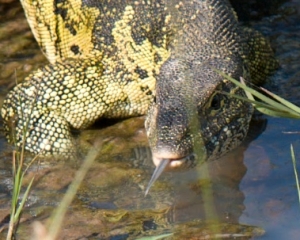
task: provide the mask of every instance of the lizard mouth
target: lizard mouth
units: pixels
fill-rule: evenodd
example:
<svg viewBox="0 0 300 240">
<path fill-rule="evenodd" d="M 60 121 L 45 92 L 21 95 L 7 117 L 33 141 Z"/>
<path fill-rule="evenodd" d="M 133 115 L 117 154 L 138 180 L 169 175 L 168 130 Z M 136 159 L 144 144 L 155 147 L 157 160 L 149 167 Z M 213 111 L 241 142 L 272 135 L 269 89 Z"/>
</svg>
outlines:
<svg viewBox="0 0 300 240">
<path fill-rule="evenodd" d="M 157 180 L 164 170 L 168 169 L 172 170 L 177 169 L 187 168 L 191 168 L 196 166 L 196 156 L 195 154 L 191 154 L 182 158 L 175 159 L 165 158 L 159 158 L 153 157 L 153 161 L 156 166 L 156 167 L 149 182 L 145 192 L 145 196 L 147 195 L 151 187 L 154 183 Z"/>
</svg>

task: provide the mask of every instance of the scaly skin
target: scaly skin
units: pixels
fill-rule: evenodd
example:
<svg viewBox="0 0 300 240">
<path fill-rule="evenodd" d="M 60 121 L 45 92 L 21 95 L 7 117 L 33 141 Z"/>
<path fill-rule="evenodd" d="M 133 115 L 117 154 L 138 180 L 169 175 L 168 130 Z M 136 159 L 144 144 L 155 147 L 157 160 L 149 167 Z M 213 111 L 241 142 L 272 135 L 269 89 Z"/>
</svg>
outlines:
<svg viewBox="0 0 300 240">
<path fill-rule="evenodd" d="M 115 0 L 117 1 L 76 0 L 62 1 L 22 0 L 22 4 L 33 33 L 50 64 L 34 72 L 12 90 L 5 99 L 1 113 L 9 141 L 15 140 L 19 147 L 24 139 L 24 128 L 26 128 L 26 149 L 35 153 L 47 155 L 72 155 L 75 151 L 70 128 L 81 129 L 93 124 L 100 117 L 119 118 L 147 114 L 146 129 L 155 164 L 159 165 L 163 159 L 168 159 L 170 167 L 185 164 L 194 165 L 194 159 L 205 160 L 218 157 L 234 148 L 242 142 L 247 133 L 253 109 L 249 104 L 220 93 L 223 91 L 244 96 L 243 91 L 237 88 L 217 74 L 213 69 L 218 69 L 235 78 L 242 76 L 256 84 L 260 84 L 277 65 L 268 42 L 256 31 L 241 27 L 228 1 L 215 0 L 171 1 L 165 0 L 135 1 Z"/>
</svg>

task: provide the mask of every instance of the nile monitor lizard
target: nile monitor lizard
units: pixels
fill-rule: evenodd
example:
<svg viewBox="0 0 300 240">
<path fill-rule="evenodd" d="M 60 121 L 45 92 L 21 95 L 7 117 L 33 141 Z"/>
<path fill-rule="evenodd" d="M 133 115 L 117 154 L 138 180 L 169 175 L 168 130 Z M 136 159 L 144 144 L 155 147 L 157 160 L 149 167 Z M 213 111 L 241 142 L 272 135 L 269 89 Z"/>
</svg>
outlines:
<svg viewBox="0 0 300 240">
<path fill-rule="evenodd" d="M 216 158 L 237 146 L 245 137 L 253 110 L 251 105 L 222 93 L 223 92 L 244 95 L 243 91 L 237 88 L 214 71 L 218 69 L 235 78 L 243 76 L 255 83 L 261 83 L 276 66 L 271 49 L 267 41 L 257 32 L 239 25 L 237 18 L 228 1 L 224 0 L 194 0 L 190 1 L 170 0 L 98 0 L 21 0 L 29 23 L 36 39 L 50 64 L 34 72 L 12 90 L 5 99 L 1 113 L 8 138 L 15 141 L 20 147 L 25 137 L 26 150 L 41 154 L 66 155 L 74 153 L 74 141 L 70 132 L 70 128 L 81 129 L 93 124 L 100 117 L 113 118 L 120 118 L 147 114 L 146 129 L 155 164 L 159 165 L 162 159 L 167 159 L 170 166 L 179 165 L 184 162 L 189 164 L 196 154 L 198 160 Z"/>
</svg>

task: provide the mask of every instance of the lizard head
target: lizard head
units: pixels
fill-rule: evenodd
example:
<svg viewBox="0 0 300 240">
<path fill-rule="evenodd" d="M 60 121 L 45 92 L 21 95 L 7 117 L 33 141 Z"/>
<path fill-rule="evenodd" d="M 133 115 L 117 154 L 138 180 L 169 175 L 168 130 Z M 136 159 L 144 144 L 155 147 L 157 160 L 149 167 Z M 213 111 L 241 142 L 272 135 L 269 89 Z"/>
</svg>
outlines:
<svg viewBox="0 0 300 240">
<path fill-rule="evenodd" d="M 193 61 L 170 59 L 164 64 L 157 79 L 156 86 L 156 96 L 149 110 L 145 124 L 148 138 L 153 157 L 153 162 L 157 166 L 148 187 L 147 192 L 152 184 L 165 169 L 172 169 L 186 167 L 192 167 L 204 161 L 217 158 L 239 145 L 246 136 L 253 109 L 251 105 L 236 98 L 223 93 L 235 94 L 244 96 L 244 92 L 216 72 L 215 68 L 237 79 L 244 74 L 240 58 L 232 58 L 214 59 L 209 59 L 199 62 Z"/>
</svg>

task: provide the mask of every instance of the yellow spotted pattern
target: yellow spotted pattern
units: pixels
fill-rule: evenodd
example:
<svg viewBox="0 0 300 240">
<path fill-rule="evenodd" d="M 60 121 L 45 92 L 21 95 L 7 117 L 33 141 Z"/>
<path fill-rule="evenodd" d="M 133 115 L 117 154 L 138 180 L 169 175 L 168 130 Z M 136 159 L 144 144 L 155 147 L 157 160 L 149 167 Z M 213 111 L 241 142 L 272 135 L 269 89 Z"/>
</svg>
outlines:
<svg viewBox="0 0 300 240">
<path fill-rule="evenodd" d="M 82 58 L 88 55 L 92 55 L 94 46 L 92 42 L 92 33 L 93 27 L 96 23 L 96 18 L 100 13 L 99 9 L 92 7 L 81 7 L 83 1 L 77 0 L 58 1 L 56 6 L 53 1 L 33 0 L 21 0 L 28 21 L 34 35 L 40 46 L 50 63 L 54 63 L 62 59 L 71 58 Z M 80 53 L 74 54 L 70 49 L 74 44 L 80 47 Z"/>
<path fill-rule="evenodd" d="M 173 141 L 169 144 L 175 149 L 184 151 L 192 146 L 192 140 L 181 141 L 187 144 L 176 143 L 180 136 L 178 129 L 189 129 L 190 127 L 183 115 L 178 114 L 185 121 L 179 122 L 177 127 L 173 123 L 175 113 L 170 113 L 170 109 L 180 109 L 178 98 L 185 98 L 188 93 L 181 90 L 188 84 L 183 80 L 177 91 L 173 91 L 173 95 L 168 96 L 169 92 L 176 87 L 174 82 L 184 71 L 215 59 L 226 65 L 217 65 L 221 71 L 229 73 L 236 68 L 246 68 L 253 82 L 261 83 L 267 74 L 275 68 L 276 63 L 269 45 L 260 34 L 240 27 L 228 1 L 224 0 L 192 0 L 188 1 L 174 0 L 21 0 L 28 22 L 37 41 L 50 63 L 44 67 L 30 74 L 24 81 L 9 92 L 3 104 L 1 111 L 7 138 L 20 147 L 25 140 L 26 149 L 37 154 L 50 155 L 72 155 L 76 150 L 70 130 L 86 128 L 102 117 L 111 118 L 121 118 L 148 114 L 148 120 L 155 122 L 155 118 L 163 116 L 166 120 L 157 130 L 151 122 L 149 132 L 162 132 L 161 140 L 154 134 L 148 134 L 152 152 L 165 146 L 155 146 L 167 139 Z M 236 111 L 241 120 L 241 131 L 246 132 L 251 113 L 229 107 L 222 109 L 221 119 L 215 119 L 215 113 L 203 103 L 208 102 L 218 84 L 224 84 L 211 74 L 212 69 L 206 67 L 198 73 L 198 68 L 193 69 L 192 89 L 198 89 L 197 94 L 188 96 L 203 105 L 204 116 L 209 124 L 214 124 L 198 131 L 203 139 L 210 138 L 213 129 L 220 128 L 228 129 L 222 123 L 226 117 L 226 113 Z M 221 154 L 234 147 L 231 136 L 227 145 L 219 139 L 213 139 L 211 152 L 215 155 L 215 149 Z M 149 106 L 160 107 L 153 99 L 169 97 L 166 113 L 148 112 Z M 160 96 L 156 96 L 160 84 L 167 86 L 170 91 L 161 91 Z M 231 59 L 235 59 L 235 68 L 227 64 Z M 227 121 L 228 127 L 236 127 Z M 234 87 L 229 87 L 230 93 Z M 169 125 L 175 128 L 170 130 Z"/>
<path fill-rule="evenodd" d="M 70 132 L 71 128 L 82 129 L 92 124 L 101 117 L 116 118 L 142 115 L 146 114 L 155 93 L 155 81 L 161 66 L 170 55 L 167 45 L 169 38 L 166 27 L 169 18 L 157 1 L 133 1 L 129 4 L 123 4 L 121 0 L 113 2 L 108 0 L 102 2 L 98 1 L 70 0 L 62 1 L 40 0 L 21 0 L 25 13 L 34 35 L 42 50 L 48 59 L 50 64 L 34 72 L 27 77 L 24 82 L 15 87 L 8 95 L 1 110 L 8 139 L 20 146 L 24 138 L 24 132 L 26 128 L 26 149 L 32 152 L 45 155 L 69 155 L 75 152 L 73 140 Z M 148 11 L 156 11 L 162 16 L 160 24 L 152 23 L 144 19 L 151 19 Z M 140 29 L 146 34 L 134 36 L 136 28 Z M 137 19 L 140 14 L 149 15 L 141 18 L 142 22 Z M 151 40 L 148 36 L 152 36 L 154 30 L 157 37 Z"/>
</svg>

